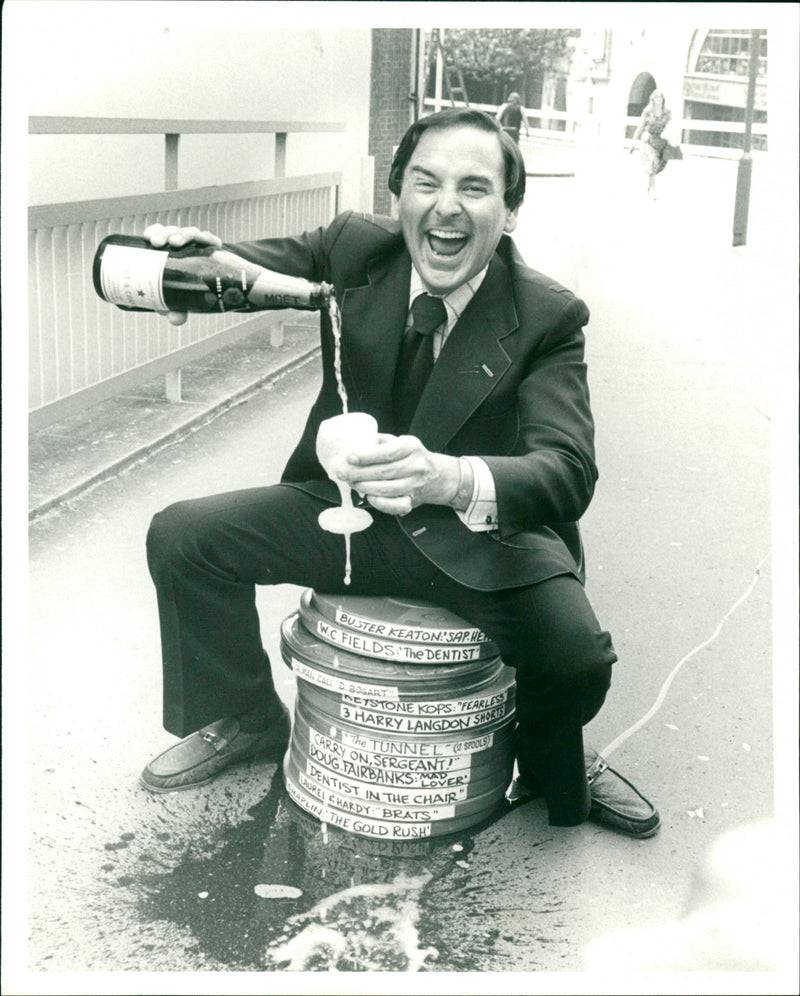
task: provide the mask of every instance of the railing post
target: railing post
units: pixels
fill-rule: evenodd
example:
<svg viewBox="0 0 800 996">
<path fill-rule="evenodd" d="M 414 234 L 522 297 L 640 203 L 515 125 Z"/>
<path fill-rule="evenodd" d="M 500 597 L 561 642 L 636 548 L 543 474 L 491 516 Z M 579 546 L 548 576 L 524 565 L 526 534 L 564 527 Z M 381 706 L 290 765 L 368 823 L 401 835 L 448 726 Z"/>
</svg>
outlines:
<svg viewBox="0 0 800 996">
<path fill-rule="evenodd" d="M 179 176 L 178 167 L 178 158 L 180 134 L 168 133 L 165 136 L 165 190 L 169 191 L 178 189 Z"/>
<path fill-rule="evenodd" d="M 167 371 L 165 375 L 165 394 L 168 401 L 172 403 L 182 403 L 182 368 L 175 368 L 177 369 Z"/>
<path fill-rule="evenodd" d="M 274 174 L 275 178 L 285 177 L 286 173 L 286 156 L 287 132 L 277 132 L 275 135 L 275 151 Z"/>
<path fill-rule="evenodd" d="M 179 162 L 178 157 L 179 153 L 180 133 L 165 133 L 165 191 L 177 190 L 179 183 Z M 165 396 L 170 403 L 182 403 L 182 370 L 179 368 L 165 372 Z"/>
</svg>

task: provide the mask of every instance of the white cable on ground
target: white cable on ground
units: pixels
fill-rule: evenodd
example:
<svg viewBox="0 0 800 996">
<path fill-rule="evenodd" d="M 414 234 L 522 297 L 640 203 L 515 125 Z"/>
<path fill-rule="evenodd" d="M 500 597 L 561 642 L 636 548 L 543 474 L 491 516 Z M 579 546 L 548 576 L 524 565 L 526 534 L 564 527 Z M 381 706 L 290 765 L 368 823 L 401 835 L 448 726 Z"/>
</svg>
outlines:
<svg viewBox="0 0 800 996">
<path fill-rule="evenodd" d="M 668 690 L 673 680 L 684 665 L 701 650 L 713 642 L 719 635 L 726 621 L 751 594 L 759 580 L 761 568 L 770 555 L 769 551 L 757 565 L 753 578 L 748 588 L 727 611 L 720 621 L 713 634 L 701 644 L 696 647 L 680 660 L 665 680 L 653 705 L 648 712 L 615 739 L 601 752 L 601 756 L 606 758 L 623 743 L 649 721 L 656 714 L 663 704 Z"/>
</svg>

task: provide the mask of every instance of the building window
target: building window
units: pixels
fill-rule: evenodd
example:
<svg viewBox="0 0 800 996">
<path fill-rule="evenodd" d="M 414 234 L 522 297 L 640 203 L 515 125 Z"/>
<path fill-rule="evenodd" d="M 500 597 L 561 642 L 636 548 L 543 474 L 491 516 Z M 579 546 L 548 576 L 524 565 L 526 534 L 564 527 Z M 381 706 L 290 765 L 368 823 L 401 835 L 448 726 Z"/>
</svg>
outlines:
<svg viewBox="0 0 800 996">
<path fill-rule="evenodd" d="M 705 42 L 697 59 L 695 69 L 697 73 L 740 77 L 747 79 L 749 74 L 751 29 L 715 29 L 708 32 Z M 767 43 L 766 32 L 762 32 L 759 47 L 759 78 L 766 79 L 767 74 Z"/>
<path fill-rule="evenodd" d="M 733 122 L 744 122 L 751 53 L 751 29 L 715 29 L 708 32 L 696 58 L 694 68 L 684 76 L 684 118 L 716 123 Z M 682 141 L 688 144 L 721 148 L 743 148 L 743 129 L 735 131 L 716 129 L 684 129 Z M 759 41 L 759 66 L 753 122 L 755 126 L 766 125 L 767 33 L 762 29 Z M 752 149 L 767 151 L 767 137 L 755 130 L 752 136 Z"/>
</svg>

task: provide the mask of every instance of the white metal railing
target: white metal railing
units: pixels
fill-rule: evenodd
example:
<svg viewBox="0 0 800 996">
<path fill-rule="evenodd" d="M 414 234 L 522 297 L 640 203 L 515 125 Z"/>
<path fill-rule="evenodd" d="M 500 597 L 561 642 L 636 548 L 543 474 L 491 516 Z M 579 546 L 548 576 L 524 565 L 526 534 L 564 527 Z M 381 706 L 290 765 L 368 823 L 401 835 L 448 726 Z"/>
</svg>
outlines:
<svg viewBox="0 0 800 996">
<path fill-rule="evenodd" d="M 34 429 L 160 375 L 167 375 L 167 396 L 179 400 L 181 366 L 252 331 L 286 319 L 287 312 L 194 316 L 192 321 L 176 328 L 154 314 L 125 312 L 101 300 L 94 291 L 91 269 L 95 250 L 106 234 L 139 234 L 151 223 L 193 225 L 216 232 L 225 242 L 293 234 L 328 223 L 338 209 L 341 174 L 332 172 L 310 175 L 106 199 L 33 206 L 28 209 L 29 243 L 29 424 Z M 177 182 L 176 143 L 166 142 L 166 179 Z M 186 130 L 203 131 L 205 123 L 149 121 L 149 131 L 179 124 Z M 235 130 L 242 122 L 211 122 L 220 130 Z M 46 121 L 48 133 L 59 133 L 60 118 Z M 81 126 L 68 118 L 67 133 L 76 133 Z M 129 131 L 141 132 L 141 122 L 133 122 Z M 41 133 L 42 119 L 35 119 L 36 130 Z M 275 131 L 278 125 L 273 124 L 261 129 Z M 303 130 L 286 124 L 286 130 Z"/>
<path fill-rule="evenodd" d="M 725 159 L 739 159 L 743 153 L 741 147 L 731 146 L 696 144 L 689 141 L 689 133 L 708 132 L 743 135 L 745 130 L 745 122 L 706 120 L 686 118 L 676 120 L 670 131 L 680 144 L 685 155 Z M 752 127 L 752 135 L 768 136 L 768 126 L 766 122 L 753 122 Z M 641 118 L 633 117 L 625 118 L 626 132 L 632 132 L 639 124 Z M 756 155 L 764 155 L 764 152 L 756 151 Z"/>
<path fill-rule="evenodd" d="M 540 127 L 531 127 L 531 136 L 550 138 L 568 142 L 572 140 L 576 125 L 581 123 L 574 113 L 558 111 L 550 109 L 536 109 L 524 108 L 527 120 L 556 121 L 562 121 L 566 123 L 563 129 L 551 129 Z M 432 97 L 426 97 L 423 102 L 424 113 L 429 113 L 439 109 L 451 106 L 449 100 L 437 100 Z M 498 112 L 498 105 L 469 102 L 470 109 L 482 110 L 493 116 Z M 461 107 L 466 106 L 463 102 L 455 101 L 455 106 Z"/>
<path fill-rule="evenodd" d="M 48 116 L 29 116 L 28 121 L 28 134 L 105 134 L 163 134 L 165 141 L 165 190 L 177 189 L 180 137 L 184 134 L 269 134 L 275 135 L 274 164 L 274 177 L 285 176 L 287 142 L 289 133 L 329 133 L 346 131 L 346 125 L 340 122 L 276 122 L 272 121 L 129 118 Z"/>
<path fill-rule="evenodd" d="M 598 119 L 591 115 L 579 116 L 569 111 L 558 111 L 547 108 L 526 108 L 524 110 L 528 121 L 551 122 L 564 122 L 564 128 L 530 127 L 530 138 L 566 146 L 573 145 L 581 127 L 587 126 L 590 130 L 598 125 Z M 676 128 L 682 134 L 689 132 L 710 132 L 736 134 L 744 134 L 745 122 L 725 121 L 712 121 L 686 118 L 675 122 Z M 728 158 L 738 158 L 741 149 L 721 146 L 689 145 L 682 143 L 685 150 L 692 154 Z M 431 113 L 439 107 L 451 106 L 449 101 L 426 97 L 423 103 L 425 113 Z M 498 105 L 470 103 L 471 108 L 485 111 L 494 116 L 498 109 Z M 767 123 L 753 122 L 752 135 L 768 135 Z M 623 121 L 623 129 L 634 128 L 639 125 L 640 117 L 626 117 Z M 466 106 L 463 102 L 455 101 L 456 106 Z"/>
</svg>

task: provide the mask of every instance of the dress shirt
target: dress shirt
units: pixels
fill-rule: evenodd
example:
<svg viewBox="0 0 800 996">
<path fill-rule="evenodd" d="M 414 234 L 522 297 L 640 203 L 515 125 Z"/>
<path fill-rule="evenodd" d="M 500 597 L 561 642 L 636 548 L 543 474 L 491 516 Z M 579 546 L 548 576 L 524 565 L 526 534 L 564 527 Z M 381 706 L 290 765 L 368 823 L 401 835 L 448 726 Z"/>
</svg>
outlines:
<svg viewBox="0 0 800 996">
<path fill-rule="evenodd" d="M 461 458 L 468 461 L 473 471 L 473 490 L 470 502 L 465 511 L 456 511 L 461 520 L 473 531 L 490 531 L 497 528 L 497 503 L 494 479 L 485 461 L 475 455 Z M 489 264 L 485 268 L 464 284 L 443 297 L 448 321 L 433 333 L 433 353 L 435 362 L 454 326 L 485 278 Z M 407 326 L 411 325 L 411 306 L 416 297 L 423 293 L 429 293 L 417 271 L 412 265 Z"/>
</svg>

